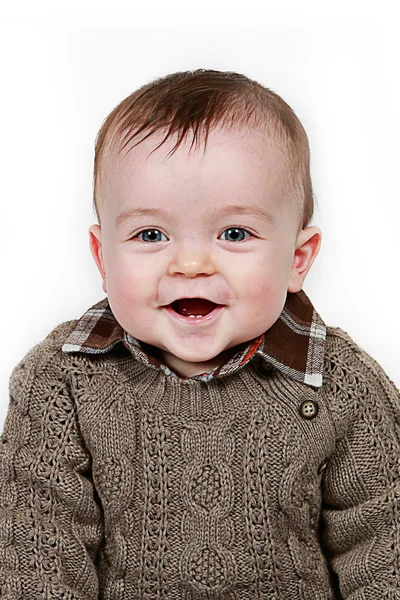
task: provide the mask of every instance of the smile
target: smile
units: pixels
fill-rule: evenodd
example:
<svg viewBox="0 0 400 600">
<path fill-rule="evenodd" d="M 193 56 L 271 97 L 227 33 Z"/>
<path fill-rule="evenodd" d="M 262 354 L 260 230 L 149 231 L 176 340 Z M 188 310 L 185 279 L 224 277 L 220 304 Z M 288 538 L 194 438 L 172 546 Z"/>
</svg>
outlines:
<svg viewBox="0 0 400 600">
<path fill-rule="evenodd" d="M 163 310 L 175 321 L 186 324 L 192 326 L 199 326 L 203 324 L 208 324 L 215 321 L 225 308 L 225 305 L 217 305 L 213 310 L 206 314 L 202 316 L 200 315 L 196 316 L 192 315 L 188 316 L 182 315 L 176 312 L 172 307 L 172 304 L 167 306 L 163 307 Z"/>
</svg>

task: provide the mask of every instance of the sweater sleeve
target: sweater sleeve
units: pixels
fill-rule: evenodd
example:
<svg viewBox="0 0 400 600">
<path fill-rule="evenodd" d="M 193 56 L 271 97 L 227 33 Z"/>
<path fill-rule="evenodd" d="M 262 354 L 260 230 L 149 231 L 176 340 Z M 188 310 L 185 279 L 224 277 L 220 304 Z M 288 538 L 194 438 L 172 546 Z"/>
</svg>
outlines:
<svg viewBox="0 0 400 600">
<path fill-rule="evenodd" d="M 62 362 L 66 358 L 55 348 L 51 333 L 46 340 L 34 347 L 14 369 L 10 377 L 8 410 L 0 444 L 0 596 L 2 600 L 44 600 L 64 598 L 70 600 L 94 600 L 98 598 L 98 578 L 95 564 L 98 550 L 103 536 L 101 509 L 96 500 L 91 477 L 91 460 L 79 432 L 75 403 L 66 384 Z"/>
<path fill-rule="evenodd" d="M 331 408 L 338 438 L 335 450 L 328 462 L 323 476 L 322 541 L 326 549 L 328 561 L 338 580 L 340 592 L 344 600 L 400 600 L 400 392 L 378 363 L 358 346 L 345 334 L 346 346 L 344 351 L 337 351 L 331 364 Z"/>
</svg>

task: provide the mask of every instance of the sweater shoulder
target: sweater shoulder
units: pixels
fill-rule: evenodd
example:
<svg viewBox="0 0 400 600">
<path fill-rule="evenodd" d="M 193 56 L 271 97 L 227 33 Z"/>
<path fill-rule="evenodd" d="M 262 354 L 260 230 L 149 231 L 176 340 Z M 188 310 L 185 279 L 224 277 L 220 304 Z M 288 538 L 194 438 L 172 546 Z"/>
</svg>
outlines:
<svg viewBox="0 0 400 600">
<path fill-rule="evenodd" d="M 24 360 L 31 356 L 41 357 L 44 361 L 48 355 L 54 356 L 59 354 L 60 358 L 64 354 L 62 351 L 62 347 L 65 341 L 74 328 L 78 320 L 72 320 L 70 321 L 62 322 L 55 327 L 45 336 L 43 340 L 31 348 L 23 359 Z"/>
<path fill-rule="evenodd" d="M 61 349 L 66 339 L 74 329 L 78 320 L 74 319 L 69 321 L 62 322 L 51 330 L 44 339 L 42 343 L 46 342 L 53 345 L 57 346 Z"/>
<path fill-rule="evenodd" d="M 328 359 L 335 359 L 344 362 L 349 365 L 362 367 L 363 365 L 368 367 L 381 368 L 378 362 L 353 339 L 348 332 L 339 327 L 327 326 L 325 354 Z"/>
<path fill-rule="evenodd" d="M 38 375 L 45 370 L 47 365 L 51 364 L 53 369 L 65 363 L 65 353 L 61 351 L 65 340 L 76 325 L 77 320 L 71 320 L 59 324 L 55 327 L 45 336 L 43 340 L 31 347 L 13 369 L 10 378 L 10 384 L 12 388 L 27 377 L 28 373 Z"/>
<path fill-rule="evenodd" d="M 353 339 L 348 332 L 341 328 L 336 326 L 326 326 L 326 346 L 328 353 L 332 349 L 337 349 L 338 344 L 341 347 L 355 350 L 356 348 L 361 349 L 359 345 Z"/>
<path fill-rule="evenodd" d="M 334 370 L 337 376 L 339 368 L 343 376 L 359 377 L 368 387 L 373 386 L 383 387 L 391 390 L 391 392 L 398 396 L 400 403 L 400 393 L 395 384 L 389 377 L 383 368 L 373 356 L 366 351 L 352 338 L 348 332 L 339 327 L 327 326 L 325 361 L 325 375 L 329 376 Z"/>
</svg>

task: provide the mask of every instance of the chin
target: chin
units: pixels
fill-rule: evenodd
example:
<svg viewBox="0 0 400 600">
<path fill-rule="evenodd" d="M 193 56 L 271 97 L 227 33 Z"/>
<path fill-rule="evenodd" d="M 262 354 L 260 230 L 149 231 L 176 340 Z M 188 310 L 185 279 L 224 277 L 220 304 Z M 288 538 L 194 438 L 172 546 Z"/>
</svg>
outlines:
<svg viewBox="0 0 400 600">
<path fill-rule="evenodd" d="M 206 363 L 210 362 L 218 357 L 220 353 L 216 354 L 209 354 L 199 355 L 197 352 L 194 356 L 188 355 L 182 355 L 174 354 L 170 353 L 170 355 L 179 360 L 183 362 L 195 364 Z"/>
<path fill-rule="evenodd" d="M 202 353 L 197 350 L 190 352 L 185 353 L 181 352 L 175 352 L 171 350 L 164 351 L 164 355 L 172 357 L 183 362 L 196 364 L 197 363 L 206 363 L 212 361 L 217 357 L 223 352 L 206 352 Z"/>
</svg>

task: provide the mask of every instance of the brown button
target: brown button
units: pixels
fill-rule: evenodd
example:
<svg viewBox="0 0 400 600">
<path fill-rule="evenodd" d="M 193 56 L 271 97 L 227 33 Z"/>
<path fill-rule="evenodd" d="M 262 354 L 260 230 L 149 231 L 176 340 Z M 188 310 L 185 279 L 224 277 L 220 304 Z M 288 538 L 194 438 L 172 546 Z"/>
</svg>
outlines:
<svg viewBox="0 0 400 600">
<path fill-rule="evenodd" d="M 253 359 L 253 361 L 254 369 L 259 376 L 267 378 L 274 372 L 276 371 L 276 368 L 270 363 L 258 356 Z"/>
<path fill-rule="evenodd" d="M 299 408 L 300 415 L 305 419 L 312 419 L 316 417 L 318 413 L 319 408 L 317 403 L 311 400 L 307 400 L 302 402 Z"/>
</svg>

